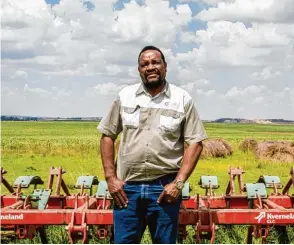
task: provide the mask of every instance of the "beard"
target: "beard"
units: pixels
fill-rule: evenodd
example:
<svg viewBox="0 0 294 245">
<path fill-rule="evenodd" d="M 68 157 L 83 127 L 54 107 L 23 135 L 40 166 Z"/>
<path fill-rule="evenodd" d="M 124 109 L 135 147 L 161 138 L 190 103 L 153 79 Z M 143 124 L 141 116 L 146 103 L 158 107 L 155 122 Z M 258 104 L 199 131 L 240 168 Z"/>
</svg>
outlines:
<svg viewBox="0 0 294 245">
<path fill-rule="evenodd" d="M 159 71 L 155 73 L 158 75 L 158 79 L 154 80 L 151 79 L 151 80 L 152 81 L 148 80 L 148 75 L 150 74 L 145 74 L 145 79 L 143 81 L 146 88 L 150 89 L 154 89 L 160 87 L 164 82 L 165 84 L 165 78 L 163 77 L 162 76 Z"/>
<path fill-rule="evenodd" d="M 159 87 L 163 84 L 165 80 L 160 78 L 155 81 L 149 82 L 146 78 L 146 81 L 144 83 L 145 87 L 149 89 L 154 89 Z"/>
</svg>

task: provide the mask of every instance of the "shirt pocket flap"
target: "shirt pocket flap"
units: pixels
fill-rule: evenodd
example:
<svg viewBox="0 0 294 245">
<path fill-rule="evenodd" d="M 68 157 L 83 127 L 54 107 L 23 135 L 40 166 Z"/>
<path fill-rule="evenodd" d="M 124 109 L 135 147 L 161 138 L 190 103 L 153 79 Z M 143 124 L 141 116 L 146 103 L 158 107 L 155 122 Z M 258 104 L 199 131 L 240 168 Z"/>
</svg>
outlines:
<svg viewBox="0 0 294 245">
<path fill-rule="evenodd" d="M 172 111 L 164 111 L 160 116 L 160 126 L 163 131 L 168 131 L 173 132 L 177 131 L 181 123 L 181 117 L 180 113 Z"/>
<path fill-rule="evenodd" d="M 123 108 L 122 115 L 122 120 L 123 126 L 126 126 L 128 128 L 137 128 L 139 126 L 140 112 L 140 107 L 138 106 L 135 108 L 131 108 L 127 107 Z"/>
<path fill-rule="evenodd" d="M 163 112 L 162 110 L 161 116 L 170 117 L 175 118 L 173 119 L 177 119 L 181 117 L 181 113 L 174 111 L 168 110 L 164 110 Z"/>
</svg>

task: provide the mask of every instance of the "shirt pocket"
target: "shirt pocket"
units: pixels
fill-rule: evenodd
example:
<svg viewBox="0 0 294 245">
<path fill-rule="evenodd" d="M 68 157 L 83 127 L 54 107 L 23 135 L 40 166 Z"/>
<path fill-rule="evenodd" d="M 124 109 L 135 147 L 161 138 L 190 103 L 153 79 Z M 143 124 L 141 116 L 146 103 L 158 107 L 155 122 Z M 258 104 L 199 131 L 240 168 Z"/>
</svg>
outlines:
<svg viewBox="0 0 294 245">
<path fill-rule="evenodd" d="M 124 108 L 122 114 L 122 122 L 124 127 L 129 128 L 138 128 L 140 119 L 140 107 L 137 106 L 136 108 Z"/>
<path fill-rule="evenodd" d="M 175 133 L 180 130 L 181 118 L 182 117 L 178 114 L 180 113 L 162 113 L 160 116 L 160 125 L 161 131 L 168 133 Z"/>
</svg>

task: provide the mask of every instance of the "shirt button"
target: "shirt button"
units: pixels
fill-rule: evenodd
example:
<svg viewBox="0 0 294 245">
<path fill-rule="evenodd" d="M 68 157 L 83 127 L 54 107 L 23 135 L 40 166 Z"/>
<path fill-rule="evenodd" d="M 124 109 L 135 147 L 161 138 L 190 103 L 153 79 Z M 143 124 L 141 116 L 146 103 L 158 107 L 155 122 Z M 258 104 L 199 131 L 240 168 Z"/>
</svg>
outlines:
<svg viewBox="0 0 294 245">
<path fill-rule="evenodd" d="M 146 146 L 150 145 L 148 144 L 147 142 Z"/>
</svg>

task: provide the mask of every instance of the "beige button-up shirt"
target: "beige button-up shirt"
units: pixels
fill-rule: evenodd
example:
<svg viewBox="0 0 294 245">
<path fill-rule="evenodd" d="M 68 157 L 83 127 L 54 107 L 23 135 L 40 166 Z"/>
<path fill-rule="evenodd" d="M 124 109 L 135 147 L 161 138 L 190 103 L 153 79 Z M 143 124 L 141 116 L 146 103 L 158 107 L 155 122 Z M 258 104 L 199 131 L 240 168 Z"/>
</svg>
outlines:
<svg viewBox="0 0 294 245">
<path fill-rule="evenodd" d="M 102 133 L 115 139 L 122 132 L 119 151 L 117 161 L 117 177 L 126 181 L 144 181 L 153 180 L 164 175 L 171 173 L 175 173 L 179 170 L 182 160 L 184 152 L 184 141 L 189 145 L 198 142 L 202 141 L 207 138 L 206 132 L 190 95 L 182 89 L 167 82 L 162 92 L 153 97 L 146 91 L 142 83 L 137 84 L 125 87 L 119 94 L 117 98 L 112 104 L 109 113 L 102 120 L 98 126 L 98 130 Z"/>
</svg>

